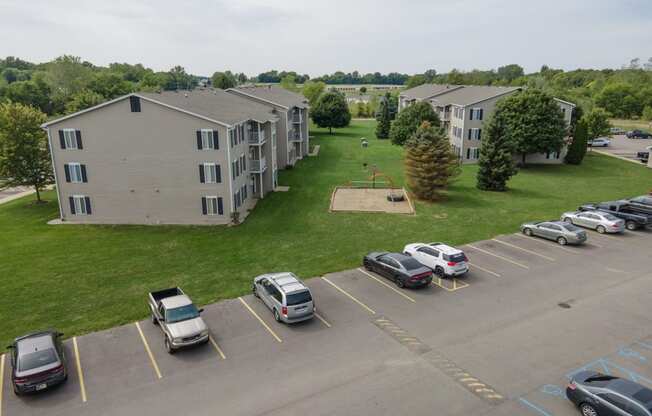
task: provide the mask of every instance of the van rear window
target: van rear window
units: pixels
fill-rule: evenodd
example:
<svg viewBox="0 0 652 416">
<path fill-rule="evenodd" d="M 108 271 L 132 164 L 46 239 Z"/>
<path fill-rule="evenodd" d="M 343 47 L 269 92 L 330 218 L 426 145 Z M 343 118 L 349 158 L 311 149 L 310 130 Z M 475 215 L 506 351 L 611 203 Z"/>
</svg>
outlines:
<svg viewBox="0 0 652 416">
<path fill-rule="evenodd" d="M 298 305 L 312 301 L 311 293 L 307 290 L 303 291 L 289 294 L 286 297 L 288 306 Z"/>
<path fill-rule="evenodd" d="M 455 254 L 449 255 L 445 254 L 444 256 L 444 260 L 458 263 L 466 261 L 466 256 L 462 253 L 457 253 Z"/>
</svg>

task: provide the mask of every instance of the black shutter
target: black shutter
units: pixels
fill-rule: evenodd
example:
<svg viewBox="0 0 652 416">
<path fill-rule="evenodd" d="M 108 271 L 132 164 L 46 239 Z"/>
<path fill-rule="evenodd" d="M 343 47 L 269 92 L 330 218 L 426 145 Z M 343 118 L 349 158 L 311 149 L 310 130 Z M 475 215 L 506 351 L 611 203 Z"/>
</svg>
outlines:
<svg viewBox="0 0 652 416">
<path fill-rule="evenodd" d="M 242 166 L 243 164 L 242 170 L 245 171 L 246 171 L 246 156 L 243 156 L 242 161 Z"/>
<path fill-rule="evenodd" d="M 218 213 L 219 215 L 223 215 L 223 201 L 221 197 L 218 197 L 217 201 L 218 209 Z"/>
<path fill-rule="evenodd" d="M 221 183 L 222 182 L 221 177 L 221 166 L 218 164 L 216 164 L 216 181 L 217 183 Z"/>
<path fill-rule="evenodd" d="M 480 109 L 479 121 L 480 120 L 484 119 L 483 118 L 483 109 Z"/>
<path fill-rule="evenodd" d="M 478 132 L 478 140 L 481 140 L 481 135 L 482 129 L 479 129 Z"/>
<path fill-rule="evenodd" d="M 468 139 L 471 139 L 472 137 L 472 129 L 469 129 L 468 132 Z"/>
<path fill-rule="evenodd" d="M 87 174 L 86 167 L 83 163 L 81 166 L 80 164 L 82 179 L 83 184 L 88 182 L 87 178 Z"/>
<path fill-rule="evenodd" d="M 85 197 L 86 213 L 87 215 L 91 215 L 92 214 L 91 207 L 90 199 L 89 197 Z"/>
<path fill-rule="evenodd" d="M 82 141 L 81 132 L 80 130 L 76 130 L 75 133 L 76 137 L 77 147 L 79 149 L 83 149 Z"/>
<path fill-rule="evenodd" d="M 205 197 L 202 197 L 202 211 L 203 215 L 207 215 L 207 202 Z"/>
<path fill-rule="evenodd" d="M 58 130 L 58 131 L 60 142 L 61 149 L 66 149 L 64 134 L 63 130 Z"/>
<path fill-rule="evenodd" d="M 470 120 L 473 120 L 473 111 L 474 113 L 473 109 L 470 109 L 469 112 L 470 116 Z"/>
<path fill-rule="evenodd" d="M 200 183 L 205 183 L 205 178 L 204 165 L 202 164 L 200 164 L 199 167 Z"/>
<path fill-rule="evenodd" d="M 75 207 L 74 199 L 73 197 L 69 197 L 69 201 L 71 214 L 75 215 L 76 214 Z"/>
<path fill-rule="evenodd" d="M 470 148 L 467 148 L 467 159 L 470 159 Z"/>
<path fill-rule="evenodd" d="M 197 142 L 197 146 L 198 150 L 203 150 L 202 143 L 201 131 L 199 130 L 196 131 Z"/>
<path fill-rule="evenodd" d="M 214 149 L 219 149 L 219 139 L 218 130 L 213 130 L 213 141 Z"/>
<path fill-rule="evenodd" d="M 68 164 L 64 164 L 65 178 L 68 183 L 71 181 L 70 176 L 70 171 L 69 166 Z"/>
</svg>

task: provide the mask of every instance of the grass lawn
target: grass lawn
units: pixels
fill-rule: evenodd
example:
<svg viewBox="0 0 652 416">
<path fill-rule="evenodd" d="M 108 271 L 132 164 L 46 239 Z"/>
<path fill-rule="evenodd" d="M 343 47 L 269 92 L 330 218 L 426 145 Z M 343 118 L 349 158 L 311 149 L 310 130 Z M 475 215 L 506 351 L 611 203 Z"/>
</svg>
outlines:
<svg viewBox="0 0 652 416">
<path fill-rule="evenodd" d="M 6 345 L 11 338 L 30 330 L 53 326 L 71 335 L 126 323 L 147 316 L 146 293 L 151 290 L 179 284 L 200 304 L 249 293 L 252 277 L 265 272 L 290 270 L 305 278 L 359 266 L 362 256 L 370 250 L 400 250 L 406 242 L 440 240 L 458 244 L 512 232 L 524 221 L 554 218 L 584 202 L 605 200 L 642 194 L 652 189 L 652 170 L 605 156 L 589 155 L 582 166 L 538 166 L 522 170 L 510 183 L 510 191 L 505 193 L 481 192 L 475 188 L 476 166 L 465 166 L 462 177 L 451 187 L 448 201 L 436 204 L 416 202 L 417 216 L 327 212 L 333 187 L 351 180 L 365 180 L 369 174 L 362 169 L 363 162 L 376 165 L 399 185 L 403 184 L 402 149 L 373 138 L 374 121 L 355 121 L 351 127 L 339 130 L 331 136 L 325 130 L 313 129 L 314 143 L 322 145 L 319 156 L 301 160 L 295 169 L 281 172 L 280 183 L 292 187 L 288 193 L 275 193 L 261 201 L 243 225 L 236 227 L 140 226 L 48 226 L 45 222 L 58 216 L 54 192 L 45 193 L 51 203 L 36 206 L 30 196 L 0 206 L 0 254 L 2 295 L 0 299 L 0 345 Z M 370 139 L 369 148 L 362 149 L 359 143 L 360 136 Z"/>
<path fill-rule="evenodd" d="M 637 129 L 648 132 L 652 132 L 652 123 L 644 120 L 638 120 L 616 119 L 611 119 L 610 121 L 613 126 L 618 127 L 628 131 L 630 130 Z"/>
</svg>

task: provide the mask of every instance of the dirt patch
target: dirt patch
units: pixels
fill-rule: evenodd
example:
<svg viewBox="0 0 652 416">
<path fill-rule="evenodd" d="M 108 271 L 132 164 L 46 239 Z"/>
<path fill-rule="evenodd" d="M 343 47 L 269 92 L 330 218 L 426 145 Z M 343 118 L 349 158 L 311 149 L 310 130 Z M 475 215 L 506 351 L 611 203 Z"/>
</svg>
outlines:
<svg viewBox="0 0 652 416">
<path fill-rule="evenodd" d="M 333 212 L 378 212 L 402 214 L 414 214 L 415 212 L 409 197 L 403 188 L 392 189 L 386 188 L 364 188 L 336 187 L 332 195 L 330 209 Z M 390 202 L 387 197 L 391 193 L 402 193 L 404 197 L 403 201 Z"/>
</svg>

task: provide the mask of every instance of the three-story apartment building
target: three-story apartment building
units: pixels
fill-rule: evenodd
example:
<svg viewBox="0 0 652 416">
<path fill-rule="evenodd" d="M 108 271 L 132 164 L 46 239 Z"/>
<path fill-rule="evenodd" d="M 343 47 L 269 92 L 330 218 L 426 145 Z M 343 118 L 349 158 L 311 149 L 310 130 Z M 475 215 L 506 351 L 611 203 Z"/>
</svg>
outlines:
<svg viewBox="0 0 652 416">
<path fill-rule="evenodd" d="M 492 114 L 498 101 L 506 96 L 520 91 L 521 87 L 468 86 L 432 84 L 425 84 L 405 91 L 399 95 L 399 112 L 414 102 L 428 101 L 440 118 L 443 127 L 448 136 L 454 151 L 463 163 L 476 163 L 480 154 L 482 143 L 482 137 L 484 124 Z M 557 152 L 543 154 L 529 155 L 527 160 L 533 163 L 561 163 L 566 152 L 565 148 Z M 567 127 L 570 125 L 574 104 L 555 98 L 564 116 Z"/>
<path fill-rule="evenodd" d="M 277 187 L 278 139 L 280 117 L 274 106 L 262 104 L 222 90 L 195 90 L 183 92 L 169 91 L 158 93 L 133 93 L 82 111 L 43 124 L 48 134 L 60 205 L 60 216 L 63 221 L 77 223 L 122 224 L 226 224 L 232 222 L 232 213 L 237 212 L 242 220 L 258 200 Z"/>
</svg>

